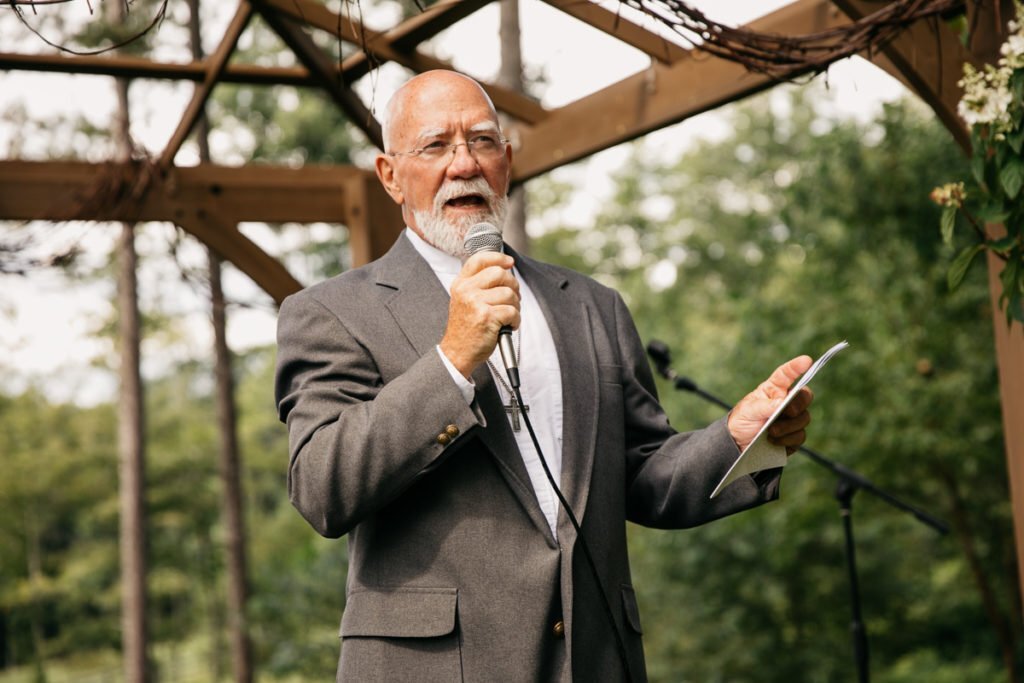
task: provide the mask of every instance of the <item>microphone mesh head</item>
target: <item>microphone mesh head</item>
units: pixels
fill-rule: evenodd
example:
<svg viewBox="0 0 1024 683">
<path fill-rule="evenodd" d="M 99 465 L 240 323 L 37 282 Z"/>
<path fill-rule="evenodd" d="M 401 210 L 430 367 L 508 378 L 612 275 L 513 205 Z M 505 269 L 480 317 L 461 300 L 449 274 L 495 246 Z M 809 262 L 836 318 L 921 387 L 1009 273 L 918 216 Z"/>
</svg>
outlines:
<svg viewBox="0 0 1024 683">
<path fill-rule="evenodd" d="M 463 245 L 468 257 L 480 252 L 503 252 L 502 235 L 498 228 L 490 223 L 482 222 L 474 225 L 467 231 Z"/>
</svg>

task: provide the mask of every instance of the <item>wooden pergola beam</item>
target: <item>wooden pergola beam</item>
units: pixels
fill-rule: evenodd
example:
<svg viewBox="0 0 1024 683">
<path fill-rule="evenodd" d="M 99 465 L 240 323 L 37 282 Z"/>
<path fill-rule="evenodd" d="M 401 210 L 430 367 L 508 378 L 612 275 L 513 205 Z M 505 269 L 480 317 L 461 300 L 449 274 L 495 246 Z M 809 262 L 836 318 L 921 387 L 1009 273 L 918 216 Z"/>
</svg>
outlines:
<svg viewBox="0 0 1024 683">
<path fill-rule="evenodd" d="M 492 0 L 443 0 L 404 21 L 396 27 L 368 38 L 366 48 L 343 60 L 343 69 L 347 78 L 355 79 L 364 75 L 381 63 L 386 60 L 378 55 L 385 45 L 398 52 L 412 53 L 419 44 L 490 3 Z M 373 55 L 372 61 L 367 55 Z"/>
<path fill-rule="evenodd" d="M 966 62 L 980 68 L 980 61 L 966 49 L 955 34 L 941 21 L 916 22 L 899 34 L 896 39 L 881 47 L 879 52 L 886 58 L 872 60 L 881 68 L 902 81 L 932 108 L 963 149 L 969 150 L 969 133 L 956 111 L 958 102 L 962 93 L 957 83 L 963 77 L 963 67 Z M 839 9 L 853 20 L 858 20 L 878 10 L 877 4 L 860 0 L 832 0 Z M 921 45 L 932 45 L 933 49 L 922 49 Z"/>
<path fill-rule="evenodd" d="M 14 70 L 108 76 L 126 78 L 204 81 L 209 71 L 209 59 L 184 63 L 169 63 L 128 56 L 72 56 L 0 53 L 0 70 Z M 227 64 L 221 73 L 219 82 L 258 85 L 318 86 L 307 69 L 300 67 L 276 67 L 245 64 Z"/>
<path fill-rule="evenodd" d="M 383 149 L 383 138 L 380 124 L 354 91 L 345 82 L 339 75 L 330 58 L 318 47 L 298 23 L 285 13 L 279 13 L 272 3 L 261 0 L 253 0 L 255 8 L 267 23 L 282 39 L 317 80 L 323 89 L 345 113 L 353 124 L 361 130 L 378 149 Z"/>
<path fill-rule="evenodd" d="M 178 125 L 168 141 L 159 161 L 160 167 L 165 170 L 169 168 L 181 146 L 205 110 L 205 105 L 214 87 L 220 80 L 229 59 L 234 50 L 240 36 L 246 27 L 252 15 L 252 8 L 247 0 L 241 0 L 234 16 L 229 24 L 221 41 L 216 50 L 207 62 L 207 69 L 202 83 L 196 86 L 193 96 L 188 104 Z"/>
<path fill-rule="evenodd" d="M 259 0 L 258 5 L 276 9 L 279 13 L 357 45 L 362 45 L 366 41 L 366 49 L 382 62 L 393 61 L 418 73 L 438 69 L 454 70 L 453 65 L 420 52 L 400 52 L 385 41 L 376 42 L 377 35 L 387 36 L 363 28 L 359 23 L 349 18 L 341 17 L 323 5 L 305 0 Z M 481 85 L 491 98 L 497 108 L 522 121 L 532 124 L 544 120 L 549 113 L 534 100 L 509 89 L 481 81 Z M 348 79 L 348 73 L 343 63 L 343 76 Z"/>
<path fill-rule="evenodd" d="M 215 252 L 220 259 L 231 262 L 269 294 L 278 305 L 288 296 L 302 289 L 302 285 L 293 277 L 276 258 L 268 254 L 238 230 L 237 223 L 225 218 L 215 211 L 188 207 L 179 213 L 174 222 Z"/>
<path fill-rule="evenodd" d="M 182 226 L 244 272 L 277 301 L 302 287 L 284 267 L 234 227 L 242 221 L 352 223 L 353 241 L 369 242 L 373 238 L 363 233 L 368 220 L 401 225 L 401 218 L 376 199 L 372 206 L 365 205 L 376 179 L 371 173 L 351 167 L 307 167 L 296 169 L 263 166 L 227 167 L 212 165 L 172 169 L 165 178 L 155 173 L 152 185 L 133 198 L 130 192 L 119 192 L 124 200 L 95 202 L 97 188 L 116 186 L 122 181 L 130 184 L 141 173 L 141 168 L 81 162 L 0 161 L 0 219 L 23 220 L 170 221 Z"/>
<path fill-rule="evenodd" d="M 215 209 L 222 215 L 235 221 L 296 222 L 343 222 L 346 215 L 345 185 L 353 178 L 373 174 L 351 166 L 307 166 L 297 169 L 264 165 L 230 167 L 211 164 L 173 168 L 166 178 L 160 179 L 137 200 L 97 208 L 87 216 L 78 214 L 77 208 L 93 196 L 98 180 L 116 173 L 117 165 L 70 161 L 9 161 L 0 161 L 0 219 L 27 220 L 57 220 L 176 221 L 181 206 L 189 204 Z"/>
<path fill-rule="evenodd" d="M 6 53 L 0 51 L 0 70 L 16 70 L 110 76 L 128 78 L 204 81 L 209 70 L 209 59 L 186 63 L 167 63 L 129 56 L 70 56 Z M 320 86 L 321 82 L 304 67 L 277 67 L 235 63 L 226 65 L 221 73 L 220 82 L 257 85 L 288 85 L 300 87 Z M 389 42 L 393 37 L 400 38 L 405 35 L 402 28 L 411 20 L 385 33 L 369 32 L 371 53 L 378 63 L 393 61 L 418 72 L 436 69 L 453 69 L 452 64 L 418 52 L 402 53 Z M 547 117 L 548 113 L 537 101 L 509 89 L 489 83 L 481 83 L 497 108 L 526 123 L 535 124 Z M 332 79 L 342 78 L 345 83 L 352 83 L 370 70 L 363 51 L 344 59 L 341 67 L 330 61 L 329 72 Z M 336 33 L 338 15 L 323 10 L 313 15 L 317 23 L 310 23 L 316 28 Z M 452 15 L 441 15 L 447 20 L 454 20 L 460 12 L 466 16 L 470 10 L 487 3 L 482 0 L 465 0 L 459 3 L 444 3 L 453 6 Z M 291 9 L 291 17 L 302 16 L 290 3 L 269 3 L 280 11 L 284 8 Z M 342 26 L 342 39 L 348 41 L 356 38 L 347 25 Z M 413 23 L 409 28 L 412 35 L 424 35 L 425 28 Z M 438 19 L 425 25 L 432 30 L 445 28 Z M 336 19 L 333 28 L 328 28 L 332 16 Z"/>
<path fill-rule="evenodd" d="M 522 126 L 518 130 L 521 146 L 514 159 L 513 182 L 522 182 L 558 167 L 724 104 L 750 95 L 778 84 L 776 80 L 765 75 L 748 72 L 741 64 L 702 56 L 697 58 L 691 50 L 685 58 L 670 66 L 655 63 L 645 70 L 552 112 L 547 119 L 533 127 Z M 826 0 L 800 0 L 750 24 L 754 30 L 784 34 L 813 33 L 849 23 L 848 19 Z"/>
<path fill-rule="evenodd" d="M 591 0 L 543 0 L 549 5 L 645 53 L 662 63 L 670 65 L 690 55 L 688 50 L 606 8 L 602 7 Z"/>
</svg>

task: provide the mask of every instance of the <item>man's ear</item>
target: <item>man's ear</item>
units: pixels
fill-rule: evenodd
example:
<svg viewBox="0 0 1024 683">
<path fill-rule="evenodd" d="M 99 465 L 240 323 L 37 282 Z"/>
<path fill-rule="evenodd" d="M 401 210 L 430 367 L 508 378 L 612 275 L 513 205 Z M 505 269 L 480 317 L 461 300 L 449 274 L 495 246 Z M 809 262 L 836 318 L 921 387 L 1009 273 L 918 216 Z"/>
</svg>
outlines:
<svg viewBox="0 0 1024 683">
<path fill-rule="evenodd" d="M 510 190 L 511 182 L 511 176 L 513 153 L 511 144 L 505 144 L 506 170 L 505 193 L 507 197 Z"/>
<path fill-rule="evenodd" d="M 378 154 L 375 160 L 375 167 L 376 173 L 385 190 L 397 204 L 401 206 L 404 202 L 404 195 L 396 179 L 394 163 L 392 159 L 384 154 Z"/>
</svg>

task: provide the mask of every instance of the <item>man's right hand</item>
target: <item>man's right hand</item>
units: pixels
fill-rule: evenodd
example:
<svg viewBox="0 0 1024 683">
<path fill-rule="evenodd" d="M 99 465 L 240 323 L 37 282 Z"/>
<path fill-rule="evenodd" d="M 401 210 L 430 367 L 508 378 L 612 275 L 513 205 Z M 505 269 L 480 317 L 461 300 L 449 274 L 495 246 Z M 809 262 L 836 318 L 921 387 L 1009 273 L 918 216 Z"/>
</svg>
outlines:
<svg viewBox="0 0 1024 683">
<path fill-rule="evenodd" d="M 520 301 L 519 286 L 512 273 L 514 260 L 511 256 L 497 252 L 481 252 L 469 258 L 452 284 L 448 323 L 440 345 L 441 350 L 460 373 L 468 379 L 476 367 L 488 359 L 496 346 L 499 330 L 506 325 L 514 329 L 520 325 Z"/>
</svg>

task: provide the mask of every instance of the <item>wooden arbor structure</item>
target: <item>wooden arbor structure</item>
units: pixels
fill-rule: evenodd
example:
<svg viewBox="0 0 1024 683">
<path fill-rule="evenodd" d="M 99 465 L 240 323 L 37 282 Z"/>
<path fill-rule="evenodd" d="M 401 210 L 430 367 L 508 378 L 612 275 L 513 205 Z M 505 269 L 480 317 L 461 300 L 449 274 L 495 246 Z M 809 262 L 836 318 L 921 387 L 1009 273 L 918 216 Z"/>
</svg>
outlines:
<svg viewBox="0 0 1024 683">
<path fill-rule="evenodd" d="M 220 82 L 321 87 L 375 145 L 381 146 L 380 125 L 350 86 L 383 62 L 395 62 L 415 72 L 452 66 L 420 49 L 422 43 L 491 2 L 487 0 L 443 0 L 389 30 L 372 32 L 350 17 L 341 17 L 318 0 L 241 0 L 215 52 L 204 60 L 175 64 L 128 57 L 68 57 L 0 52 L 0 69 L 96 74 L 130 78 L 190 80 L 196 83 L 194 94 L 156 164 L 103 165 L 80 162 L 0 161 L 0 219 L 173 221 L 233 263 L 278 302 L 302 286 L 280 263 L 237 230 L 239 221 L 337 222 L 348 226 L 353 264 L 364 263 L 386 251 L 402 226 L 400 216 L 371 173 L 350 166 L 293 169 L 258 166 L 234 168 L 205 164 L 195 167 L 176 167 L 173 160 L 200 117 L 211 91 Z M 618 11 L 584 0 L 542 0 L 556 8 L 650 56 L 649 67 L 570 104 L 549 110 L 529 97 L 491 83 L 482 83 L 497 107 L 515 121 L 509 132 L 517 147 L 512 181 L 518 183 L 612 146 L 775 85 L 778 79 L 729 61 L 690 50 L 620 15 Z M 916 21 L 867 56 L 926 101 L 966 150 L 968 134 L 955 112 L 963 66 L 996 59 L 1002 25 L 1013 13 L 1007 0 L 964 1 L 973 31 L 969 48 L 940 21 Z M 1024 588 L 1024 334 L 1019 323 L 1008 329 L 997 306 L 1000 262 L 990 256 L 989 267 L 1007 457 L 1013 503 L 1018 564 Z M 748 25 L 749 30 L 787 36 L 815 34 L 846 26 L 875 12 L 880 5 L 869 0 L 796 0 L 789 5 Z M 239 38 L 254 14 L 258 14 L 296 55 L 301 67 L 283 68 L 228 63 Z M 364 49 L 338 64 L 319 49 L 309 31 L 323 31 Z"/>
</svg>

